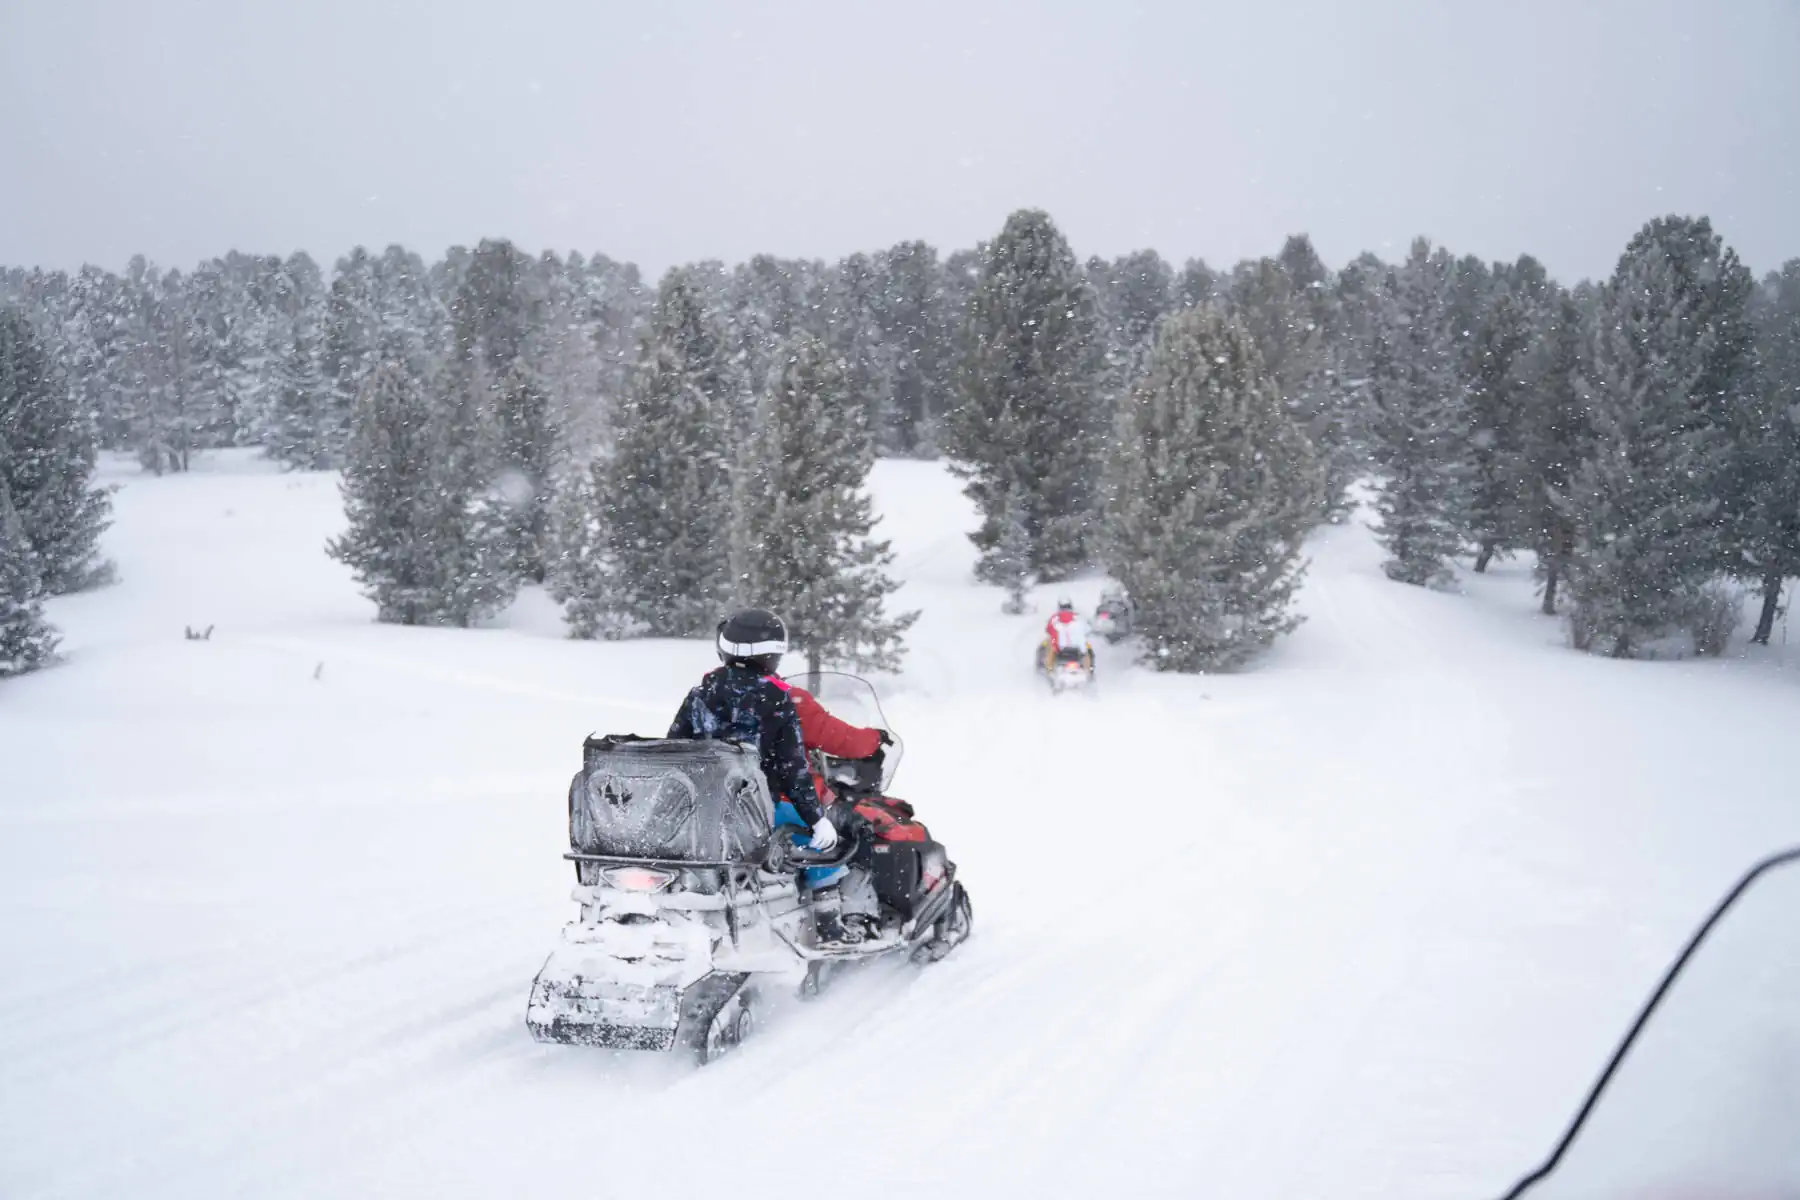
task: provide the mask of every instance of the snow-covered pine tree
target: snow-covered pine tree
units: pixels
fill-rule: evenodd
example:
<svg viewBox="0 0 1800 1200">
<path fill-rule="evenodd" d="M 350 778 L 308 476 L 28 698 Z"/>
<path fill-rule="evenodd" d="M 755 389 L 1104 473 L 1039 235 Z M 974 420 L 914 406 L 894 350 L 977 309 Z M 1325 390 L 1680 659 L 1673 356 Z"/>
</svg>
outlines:
<svg viewBox="0 0 1800 1200">
<path fill-rule="evenodd" d="M 880 321 L 881 280 L 876 262 L 867 254 L 857 253 L 844 258 L 829 274 L 823 297 L 820 333 L 841 366 L 842 384 L 848 396 L 865 410 L 865 423 L 880 450 L 892 452 L 899 448 L 894 434 L 893 391 L 894 379 L 893 348 L 885 339 Z M 783 370 L 792 347 L 779 346 L 773 370 Z M 758 387 L 767 387 L 766 380 L 756 379 Z"/>
<path fill-rule="evenodd" d="M 885 573 L 893 558 L 887 542 L 871 539 L 875 521 L 864 485 L 874 458 L 874 441 L 865 409 L 850 392 L 846 373 L 830 346 L 803 331 L 789 339 L 778 356 L 744 477 L 742 527 L 750 549 L 738 599 L 782 614 L 793 646 L 805 653 L 810 673 L 828 664 L 871 670 L 896 670 L 904 649 L 902 636 L 918 614 L 888 615 L 883 602 L 898 586 Z"/>
<path fill-rule="evenodd" d="M 158 474 L 188 470 L 204 421 L 190 371 L 190 333 L 183 309 L 183 279 L 178 271 L 162 272 L 139 255 L 132 260 L 126 276 L 121 381 L 125 391 L 131 443 L 144 467 Z"/>
<path fill-rule="evenodd" d="M 42 614 L 40 570 L 4 480 L 0 478 L 0 678 L 19 675 L 38 669 L 54 660 L 58 637 Z"/>
<path fill-rule="evenodd" d="M 497 446 L 501 437 L 498 419 L 477 357 L 454 353 L 427 381 L 428 401 L 440 425 L 438 458 L 431 488 L 439 503 L 443 527 L 441 556 L 451 588 L 445 604 L 449 623 L 469 625 L 499 610 L 512 600 L 518 587 L 516 506 L 496 485 Z"/>
<path fill-rule="evenodd" d="M 188 372 L 197 418 L 196 440 L 199 447 L 214 448 L 234 445 L 239 421 L 237 411 L 238 395 L 232 386 L 236 355 L 240 349 L 231 333 L 236 298 L 222 261 L 215 259 L 202 262 L 187 278 L 181 305 L 189 354 Z"/>
<path fill-rule="evenodd" d="M 596 319 L 592 331 L 600 362 L 599 391 L 601 421 L 596 436 L 577 460 L 584 461 L 596 448 L 610 444 L 614 433 L 614 414 L 628 386 L 649 311 L 651 297 L 635 265 L 618 263 L 598 254 L 589 260 L 587 290 Z"/>
<path fill-rule="evenodd" d="M 1139 250 L 1107 262 L 1097 258 L 1089 260 L 1088 273 L 1097 293 L 1098 305 L 1110 346 L 1115 351 L 1127 352 L 1149 341 L 1158 323 L 1175 305 L 1174 272 L 1155 250 Z"/>
<path fill-rule="evenodd" d="M 1096 308 L 1104 339 L 1104 363 L 1100 409 L 1096 416 L 1097 428 L 1109 429 L 1118 402 L 1144 368 L 1149 355 L 1150 341 L 1158 322 L 1173 306 L 1173 271 L 1154 250 L 1142 250 L 1107 261 L 1096 257 L 1089 260 L 1086 273 L 1096 295 Z"/>
<path fill-rule="evenodd" d="M 269 301 L 276 314 L 267 325 L 266 424 L 261 440 L 269 457 L 297 469 L 330 469 L 343 448 L 343 438 L 333 436 L 331 387 L 323 369 L 323 330 L 327 309 L 325 284 L 316 263 L 306 254 L 298 252 L 273 270 L 268 280 Z"/>
<path fill-rule="evenodd" d="M 1026 209 L 1012 214 L 983 256 L 980 278 L 970 303 L 958 373 L 958 399 L 945 421 L 946 447 L 982 515 L 982 526 L 971 538 L 986 557 L 999 539 L 1003 491 L 1008 485 L 1022 487 L 1033 572 L 1046 579 L 1064 576 L 1087 563 L 1103 431 L 1100 422 L 1104 342 L 1098 325 L 1093 294 L 1066 241 L 1045 212 Z"/>
<path fill-rule="evenodd" d="M 1769 274 L 1756 295 L 1753 311 L 1757 331 L 1758 377 L 1755 407 L 1745 414 L 1738 452 L 1750 499 L 1739 538 L 1743 561 L 1738 573 L 1752 579 L 1760 587 L 1762 602 L 1752 641 L 1767 645 L 1779 612 L 1784 580 L 1800 574 L 1800 258 Z"/>
<path fill-rule="evenodd" d="M 1535 551 L 1544 615 L 1555 615 L 1559 588 L 1574 548 L 1572 481 L 1591 441 L 1584 399 L 1578 387 L 1587 335 L 1584 312 L 1574 295 L 1559 289 L 1548 303 L 1533 334 L 1534 340 L 1521 361 L 1523 481 L 1521 539 Z"/>
<path fill-rule="evenodd" d="M 390 359 L 398 355 L 413 365 L 414 372 L 423 373 L 446 354 L 449 325 L 446 303 L 431 291 L 429 270 L 418 254 L 398 245 L 389 245 L 377 261 L 375 269 L 375 313 L 380 334 L 378 344 Z"/>
<path fill-rule="evenodd" d="M 275 437 L 281 369 L 289 348 L 290 326 L 285 300 L 288 291 L 282 261 L 272 256 L 250 256 L 233 253 L 224 258 L 237 295 L 231 334 L 233 347 L 226 385 L 236 398 L 236 444 L 261 446 L 270 458 Z"/>
<path fill-rule="evenodd" d="M 616 607 L 614 630 L 663 636 L 702 636 L 711 633 L 729 592 L 733 491 L 726 416 L 734 402 L 733 378 L 720 332 L 703 304 L 699 285 L 691 268 L 675 268 L 665 275 L 630 387 L 620 408 L 617 440 L 606 470 L 600 518 L 607 539 L 608 593 Z"/>
<path fill-rule="evenodd" d="M 90 414 L 79 409 L 62 371 L 53 364 L 24 315 L 11 309 L 0 309 L 0 484 L 10 495 L 24 544 L 30 550 L 38 582 L 47 596 L 76 591 L 107 581 L 112 567 L 98 557 L 97 540 L 108 523 L 109 502 L 106 493 L 89 486 L 97 455 L 97 432 Z"/>
<path fill-rule="evenodd" d="M 1198 307 L 1219 300 L 1220 276 L 1203 259 L 1187 259 L 1174 283 L 1174 305 L 1179 309 Z"/>
<path fill-rule="evenodd" d="M 1370 302 L 1373 309 L 1367 380 L 1371 447 L 1380 473 L 1376 508 L 1382 519 L 1377 536 L 1391 557 L 1382 567 L 1390 579 L 1416 585 L 1440 585 L 1450 578 L 1449 559 L 1462 549 L 1466 506 L 1467 413 L 1456 369 L 1448 303 L 1449 259 L 1422 239 L 1415 242 L 1407 263 L 1388 273 Z"/>
<path fill-rule="evenodd" d="M 599 445 L 606 416 L 601 402 L 598 353 L 593 334 L 597 311 L 588 290 L 587 263 L 579 252 L 570 253 L 566 261 L 547 251 L 534 264 L 542 293 L 540 316 L 533 331 L 531 355 L 544 388 L 550 417 L 559 437 L 554 459 L 559 464 L 587 460 Z"/>
<path fill-rule="evenodd" d="M 534 343 L 543 308 L 536 265 L 508 241 L 483 240 L 472 255 L 450 309 L 456 382 L 470 391 L 464 401 L 490 413 L 496 439 L 491 466 L 498 499 L 504 503 L 493 513 L 503 521 L 511 547 L 511 569 L 517 577 L 541 582 L 545 577 L 550 529 L 550 510 L 559 436 L 550 406 L 548 391 L 538 371 Z"/>
<path fill-rule="evenodd" d="M 1131 594 L 1143 661 L 1157 669 L 1187 671 L 1236 668 L 1299 621 L 1289 607 L 1303 571 L 1299 556 L 1302 535 L 1316 519 L 1323 479 L 1313 449 L 1294 420 L 1243 324 L 1210 305 L 1170 315 L 1158 328 L 1146 373 L 1120 405 L 1109 460 L 1111 506 L 1102 537 L 1108 570 Z"/>
<path fill-rule="evenodd" d="M 443 623 L 446 618 L 448 585 L 441 498 L 434 491 L 442 448 L 434 412 L 422 382 L 401 363 L 385 363 L 372 371 L 357 402 L 341 487 L 349 529 L 328 544 L 327 553 L 351 566 L 367 597 L 377 602 L 379 621 L 410 625 Z"/>
<path fill-rule="evenodd" d="M 608 539 L 603 517 L 609 463 L 605 457 L 595 457 L 580 469 L 571 471 L 558 486 L 552 512 L 553 558 L 546 583 L 552 597 L 563 606 L 565 625 L 571 637 L 587 639 L 620 635 L 628 630 L 619 627 L 615 616 L 618 608 L 609 590 Z"/>
<path fill-rule="evenodd" d="M 783 343 L 796 330 L 819 324 L 820 310 L 830 307 L 819 294 L 826 289 L 818 264 L 760 254 L 732 269 L 726 289 L 728 338 L 734 346 L 745 388 L 742 398 L 748 408 L 754 408 L 756 394 L 763 388 Z M 734 426 L 747 438 L 754 420 L 734 420 Z"/>
<path fill-rule="evenodd" d="M 1481 574 L 1496 555 L 1504 557 L 1527 540 L 1525 439 L 1527 435 L 1527 410 L 1522 377 L 1522 360 L 1532 341 L 1537 321 L 1525 300 L 1502 281 L 1479 316 L 1472 332 L 1466 391 L 1471 432 L 1469 440 L 1469 529 L 1478 548 L 1473 570 Z"/>
<path fill-rule="evenodd" d="M 111 450 L 129 447 L 129 419 L 122 406 L 123 389 L 119 385 L 122 352 L 121 317 L 124 301 L 120 277 L 94 266 L 85 266 L 71 279 L 70 304 L 65 323 L 64 360 L 68 369 L 72 394 L 78 410 L 91 415 L 96 424 L 100 445 Z"/>
<path fill-rule="evenodd" d="M 982 275 L 982 265 L 989 251 L 989 243 L 981 242 L 976 247 L 953 251 L 944 258 L 940 289 L 946 322 L 945 331 L 948 359 L 945 369 L 953 390 L 968 327 L 969 312 Z"/>
<path fill-rule="evenodd" d="M 1246 326 L 1291 412 L 1319 455 L 1326 474 L 1321 519 L 1337 519 L 1347 508 L 1346 489 L 1365 466 L 1357 441 L 1356 393 L 1346 373 L 1340 337 L 1343 331 L 1328 273 L 1305 233 L 1288 236 L 1278 256 L 1241 264 L 1231 275 L 1224 299 Z"/>
<path fill-rule="evenodd" d="M 553 552 L 550 515 L 558 466 L 559 433 L 550 406 L 549 395 L 536 371 L 527 362 L 518 362 L 496 382 L 501 473 L 499 487 L 511 544 L 512 571 L 522 579 L 540 583 L 546 578 L 547 556 Z"/>
<path fill-rule="evenodd" d="M 319 370 L 322 377 L 316 424 L 312 436 L 320 463 L 341 463 L 356 401 L 381 360 L 380 345 L 382 332 L 376 260 L 360 245 L 336 263 L 325 304 L 323 328 L 319 333 Z"/>
<path fill-rule="evenodd" d="M 1599 299 L 1583 391 L 1595 439 L 1571 486 L 1578 540 L 1569 565 L 1571 641 L 1577 647 L 1629 658 L 1660 637 L 1691 626 L 1707 585 L 1727 562 L 1736 505 L 1748 503 L 1728 473 L 1732 410 L 1747 402 L 1751 345 L 1744 337 L 1752 280 L 1704 219 L 1669 217 L 1652 221 L 1633 237 Z"/>
<path fill-rule="evenodd" d="M 891 354 L 891 427 L 888 440 L 899 454 L 933 458 L 938 452 L 938 422 L 951 386 L 952 352 L 950 338 L 953 324 L 946 309 L 943 274 L 935 249 L 925 242 L 900 243 L 877 257 L 877 269 L 880 275 L 879 317 L 882 333 Z"/>
<path fill-rule="evenodd" d="M 340 465 L 343 442 L 337 435 L 332 386 L 322 369 L 317 332 L 309 312 L 301 312 L 285 323 L 287 338 L 274 372 L 274 400 L 265 445 L 269 457 L 298 470 L 328 470 Z"/>
</svg>

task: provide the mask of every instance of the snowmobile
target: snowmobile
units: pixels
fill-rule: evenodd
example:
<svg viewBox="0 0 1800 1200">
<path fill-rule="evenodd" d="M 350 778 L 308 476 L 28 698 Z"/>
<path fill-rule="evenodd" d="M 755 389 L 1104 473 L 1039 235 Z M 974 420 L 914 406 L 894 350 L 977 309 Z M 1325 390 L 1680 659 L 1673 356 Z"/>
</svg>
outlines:
<svg viewBox="0 0 1800 1200">
<path fill-rule="evenodd" d="M 1085 689 L 1093 683 L 1094 669 L 1091 652 L 1075 648 L 1065 648 L 1056 652 L 1054 659 L 1047 661 L 1047 642 L 1039 646 L 1037 669 L 1046 679 L 1053 693 Z"/>
<path fill-rule="evenodd" d="M 1093 629 L 1107 640 L 1108 644 L 1115 644 L 1132 634 L 1132 607 L 1129 599 L 1122 589 L 1109 589 L 1102 592 L 1093 621 Z"/>
<path fill-rule="evenodd" d="M 585 739 L 582 764 L 569 789 L 570 844 L 579 910 L 532 984 L 526 1024 L 539 1041 L 628 1049 L 685 1050 L 708 1063 L 747 1039 L 774 988 L 816 996 L 835 970 L 856 962 L 905 955 L 919 963 L 935 962 L 968 937 L 973 924 L 970 900 L 945 849 L 910 819 L 911 808 L 885 795 L 904 751 L 896 735 L 880 761 L 835 759 L 815 752 L 814 765 L 838 797 L 831 814 L 844 834 L 829 855 L 806 850 L 799 827 L 775 824 L 773 803 L 755 746 L 720 740 L 655 739 L 615 735 Z M 809 675 L 803 684 L 844 719 L 889 731 L 872 686 L 854 675 Z M 837 883 L 845 922 L 863 935 L 861 942 L 815 943 L 810 884 Z"/>
</svg>

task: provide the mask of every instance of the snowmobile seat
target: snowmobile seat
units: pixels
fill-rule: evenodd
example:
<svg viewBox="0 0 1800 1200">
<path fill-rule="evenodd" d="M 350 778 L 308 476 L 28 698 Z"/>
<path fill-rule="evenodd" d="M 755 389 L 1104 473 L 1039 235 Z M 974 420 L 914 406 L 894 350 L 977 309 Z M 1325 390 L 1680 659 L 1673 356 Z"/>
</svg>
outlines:
<svg viewBox="0 0 1800 1200">
<path fill-rule="evenodd" d="M 581 883 L 595 884 L 601 864 L 581 861 L 583 855 L 651 863 L 724 866 L 754 863 L 765 853 L 772 834 L 774 810 L 756 748 L 732 741 L 705 739 L 647 739 L 628 734 L 586 739 L 582 770 L 573 777 L 569 792 L 570 844 Z"/>
</svg>

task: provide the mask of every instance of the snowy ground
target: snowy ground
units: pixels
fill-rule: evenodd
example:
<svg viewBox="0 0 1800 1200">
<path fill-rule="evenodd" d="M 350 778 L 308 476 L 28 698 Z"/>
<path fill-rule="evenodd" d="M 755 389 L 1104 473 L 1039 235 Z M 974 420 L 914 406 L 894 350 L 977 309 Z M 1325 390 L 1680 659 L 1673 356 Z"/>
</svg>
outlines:
<svg viewBox="0 0 1800 1200">
<path fill-rule="evenodd" d="M 1800 805 L 1786 785 L 1800 686 L 1781 649 L 1740 661 L 1620 665 L 1568 652 L 1516 564 L 1446 596 L 1386 583 L 1365 529 L 1329 528 L 1315 538 L 1303 627 L 1254 672 L 1223 678 L 1160 678 L 1103 655 L 1097 696 L 1050 698 L 1028 671 L 1039 620 L 1001 616 L 996 592 L 969 583 L 968 506 L 936 465 L 883 462 L 873 481 L 918 622 L 908 671 L 884 690 L 909 752 L 898 783 L 957 857 L 975 900 L 977 937 L 938 967 L 873 971 L 778 1021 L 735 1057 L 703 1071 L 669 1060 L 535 1045 L 521 1020 L 529 982 L 568 916 L 563 789 L 590 729 L 658 731 L 712 654 L 699 642 L 566 642 L 544 597 L 528 596 L 492 631 L 383 628 L 321 545 L 341 522 L 333 477 L 281 474 L 228 454 L 187 478 L 126 476 L 107 544 L 123 582 L 53 604 L 69 663 L 0 689 L 0 1196 L 679 1196 L 741 1180 L 759 1194 L 862 1178 L 859 1194 L 968 1196 L 1475 1197 L 1496 1194 L 1546 1149 L 1613 1039 L 1700 912 L 1747 861 L 1800 835 Z"/>
</svg>

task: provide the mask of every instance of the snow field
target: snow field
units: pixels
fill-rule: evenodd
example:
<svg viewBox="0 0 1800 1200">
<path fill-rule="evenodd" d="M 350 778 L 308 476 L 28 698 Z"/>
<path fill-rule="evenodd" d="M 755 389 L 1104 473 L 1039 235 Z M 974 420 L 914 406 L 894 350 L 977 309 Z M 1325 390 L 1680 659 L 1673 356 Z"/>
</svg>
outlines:
<svg viewBox="0 0 1800 1200">
<path fill-rule="evenodd" d="M 761 1191 L 856 1178 L 863 1194 L 1425 1197 L 1494 1195 L 1546 1149 L 1663 962 L 1738 869 L 1800 830 L 1780 765 L 1800 696 L 1779 650 L 1758 661 L 1620 664 L 1573 655 L 1534 607 L 1524 566 L 1506 563 L 1456 597 L 1389 584 L 1361 526 L 1320 530 L 1301 603 L 1309 621 L 1250 673 L 1212 678 L 1154 676 L 1102 647 L 1096 695 L 1052 698 L 1029 669 L 1042 617 L 1004 617 L 998 591 L 970 583 L 969 506 L 938 465 L 883 461 L 872 481 L 909 607 L 921 608 L 905 675 L 880 686 L 907 753 L 897 786 L 949 846 L 973 894 L 977 938 L 928 971 L 880 964 L 815 1003 L 786 1005 L 743 1052 L 701 1072 L 673 1059 L 536 1046 L 522 1025 L 529 981 L 569 916 L 563 792 L 590 729 L 658 731 L 713 655 L 701 642 L 574 643 L 560 638 L 547 599 L 528 594 L 491 630 L 382 628 L 322 543 L 341 526 L 334 476 L 275 474 L 233 454 L 184 479 L 125 476 L 107 546 L 122 582 L 50 605 L 71 661 L 0 693 L 0 1195 L 631 1196 L 746 1179 Z M 1095 578 L 1070 587 L 1085 609 L 1100 590 Z"/>
</svg>

